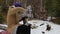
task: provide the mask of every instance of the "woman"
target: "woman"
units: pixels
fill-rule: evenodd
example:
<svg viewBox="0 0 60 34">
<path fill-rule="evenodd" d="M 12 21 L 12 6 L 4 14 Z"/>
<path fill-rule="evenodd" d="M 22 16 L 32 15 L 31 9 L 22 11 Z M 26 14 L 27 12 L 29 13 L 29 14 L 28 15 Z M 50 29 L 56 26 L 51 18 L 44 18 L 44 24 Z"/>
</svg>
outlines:
<svg viewBox="0 0 60 34">
<path fill-rule="evenodd" d="M 19 7 L 21 6 L 16 4 L 16 5 L 14 4 L 14 6 L 15 6 L 17 5 L 18 6 L 16 7 L 10 6 L 9 7 L 8 13 L 7 16 L 7 21 L 9 29 L 8 27 L 8 29 L 11 34 L 12 34 L 12 33 L 14 29 L 19 23 L 19 19 L 21 19 L 21 15 L 20 17 L 18 13 L 23 14 L 25 13 L 26 9 L 25 9 L 21 7 Z"/>
</svg>

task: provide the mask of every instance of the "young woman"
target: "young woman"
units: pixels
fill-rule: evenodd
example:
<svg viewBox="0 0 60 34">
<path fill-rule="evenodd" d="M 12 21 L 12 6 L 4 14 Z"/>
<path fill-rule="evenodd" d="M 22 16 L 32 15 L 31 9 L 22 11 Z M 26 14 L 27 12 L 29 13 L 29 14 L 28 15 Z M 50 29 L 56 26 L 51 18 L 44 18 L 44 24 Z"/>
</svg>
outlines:
<svg viewBox="0 0 60 34">
<path fill-rule="evenodd" d="M 26 13 L 24 12 L 27 10 L 21 7 L 19 7 L 21 6 L 16 3 L 13 5 L 16 6 L 18 7 L 9 6 L 9 8 L 8 12 L 7 17 L 8 29 L 11 34 L 12 34 L 12 33 L 15 28 L 19 23 L 19 19 L 21 19 L 21 16 L 18 15 Z M 15 4 L 16 4 L 17 5 L 15 5 Z M 21 14 L 18 14 L 19 13 Z"/>
</svg>

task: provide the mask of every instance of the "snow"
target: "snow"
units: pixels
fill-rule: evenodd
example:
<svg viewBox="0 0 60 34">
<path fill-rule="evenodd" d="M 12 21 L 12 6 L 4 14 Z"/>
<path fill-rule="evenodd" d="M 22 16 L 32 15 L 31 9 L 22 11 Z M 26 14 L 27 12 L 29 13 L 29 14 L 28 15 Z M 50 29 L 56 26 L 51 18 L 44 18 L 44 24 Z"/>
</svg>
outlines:
<svg viewBox="0 0 60 34">
<path fill-rule="evenodd" d="M 0 28 L 0 32 L 4 31 L 5 30 L 1 30 Z"/>
<path fill-rule="evenodd" d="M 60 34 L 60 25 L 57 24 L 55 24 L 53 22 L 49 22 L 49 21 L 42 21 L 42 20 L 31 20 L 27 22 L 33 25 L 32 26 L 38 26 L 36 28 L 34 28 L 33 29 L 31 28 L 31 34 Z M 45 26 L 48 24 L 51 26 L 51 30 L 50 31 L 46 31 L 46 29 L 47 27 Z M 19 24 L 23 24 L 23 21 L 19 22 Z M 0 30 L 0 32 L 4 30 Z M 45 33 L 42 33 L 42 32 L 45 32 Z M 43 24 L 42 26 L 41 24 Z M 7 28 L 8 26 L 6 26 Z M 4 26 L 4 24 L 3 25 Z M 1 25 L 1 24 L 0 24 Z M 41 26 L 40 25 L 41 25 Z"/>
<path fill-rule="evenodd" d="M 8 25 L 4 24 L 0 24 L 1 27 L 8 27 Z"/>
<path fill-rule="evenodd" d="M 9 26 L 5 24 L 0 24 L 0 28 L 7 28 Z M 5 31 L 2 29 L 0 29 L 0 32 Z"/>
<path fill-rule="evenodd" d="M 58 25 L 51 22 L 48 22 L 48 21 L 42 21 L 42 20 L 31 20 L 31 21 L 28 21 L 28 23 L 32 24 L 32 27 L 34 25 L 34 26 L 38 26 L 38 27 L 36 27 L 37 28 L 31 29 L 31 34 L 60 34 L 60 25 Z M 50 31 L 46 31 L 46 28 L 48 28 L 45 26 L 48 24 L 51 26 L 51 30 Z M 44 25 L 40 26 L 42 24 L 44 23 Z M 22 21 L 20 22 L 21 25 Z M 42 33 L 42 32 L 45 32 L 45 33 Z M 34 24 L 35 24 L 35 25 Z"/>
</svg>

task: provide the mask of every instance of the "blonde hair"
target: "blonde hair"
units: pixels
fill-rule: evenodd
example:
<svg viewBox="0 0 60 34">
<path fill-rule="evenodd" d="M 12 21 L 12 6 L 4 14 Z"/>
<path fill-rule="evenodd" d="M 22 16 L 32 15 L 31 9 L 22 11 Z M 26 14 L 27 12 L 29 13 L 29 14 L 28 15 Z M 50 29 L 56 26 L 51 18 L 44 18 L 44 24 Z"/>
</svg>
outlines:
<svg viewBox="0 0 60 34">
<path fill-rule="evenodd" d="M 19 19 L 21 19 L 18 14 L 18 12 L 25 13 L 26 9 L 25 9 L 21 7 L 14 7 L 10 6 L 8 11 L 7 18 L 7 22 L 9 29 L 7 29 L 11 32 L 13 31 L 10 31 L 15 29 L 13 28 L 15 28 L 18 23 L 19 25 Z"/>
</svg>

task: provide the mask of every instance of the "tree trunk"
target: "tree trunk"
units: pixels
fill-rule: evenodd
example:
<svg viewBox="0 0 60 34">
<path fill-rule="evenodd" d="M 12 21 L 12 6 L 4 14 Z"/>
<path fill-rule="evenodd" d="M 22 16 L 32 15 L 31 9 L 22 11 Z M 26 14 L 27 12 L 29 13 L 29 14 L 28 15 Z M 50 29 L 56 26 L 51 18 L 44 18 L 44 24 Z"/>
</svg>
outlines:
<svg viewBox="0 0 60 34">
<path fill-rule="evenodd" d="M 47 13 L 46 15 L 45 7 L 44 0 L 31 0 L 27 1 L 28 5 L 31 5 L 32 7 L 33 18 L 40 19 L 46 19 Z"/>
</svg>

